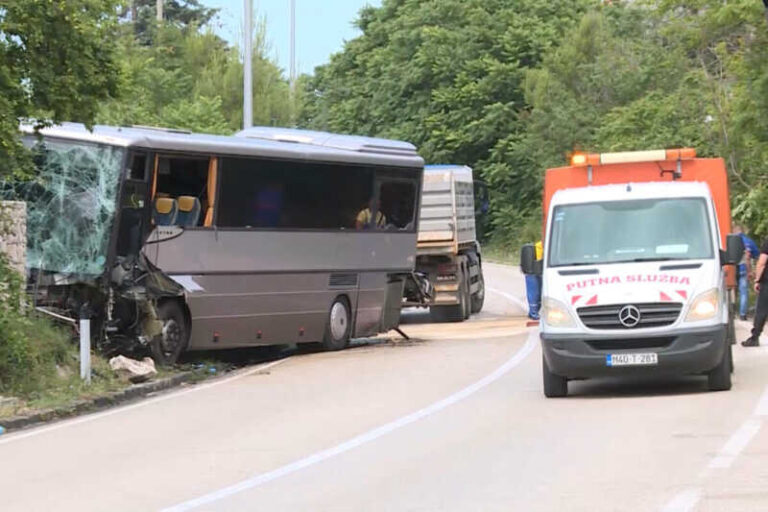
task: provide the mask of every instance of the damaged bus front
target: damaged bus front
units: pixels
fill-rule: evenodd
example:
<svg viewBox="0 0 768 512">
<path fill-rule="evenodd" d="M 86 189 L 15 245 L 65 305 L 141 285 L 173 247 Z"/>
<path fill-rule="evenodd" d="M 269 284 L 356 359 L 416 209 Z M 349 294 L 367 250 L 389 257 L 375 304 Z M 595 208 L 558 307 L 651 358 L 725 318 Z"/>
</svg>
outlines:
<svg viewBox="0 0 768 512">
<path fill-rule="evenodd" d="M 24 127 L 24 143 L 32 151 L 36 172 L 33 179 L 6 181 L 2 190 L 4 197 L 25 201 L 27 205 L 27 261 L 29 290 L 37 310 L 76 325 L 77 318 L 90 318 L 94 323 L 95 341 L 104 351 L 130 353 L 137 348 L 137 343 L 152 348 L 153 355 L 172 351 L 167 339 L 174 336 L 174 328 L 158 320 L 157 306 L 161 300 L 181 297 L 183 288 L 156 269 L 140 251 L 144 229 L 150 219 L 144 214 L 148 191 L 123 181 L 124 169 L 129 178 L 148 171 L 146 156 L 128 150 L 124 141 L 82 133 L 76 138 L 63 130 L 59 137 L 54 129 L 50 136 L 42 137 L 33 134 L 31 128 Z M 121 209 L 125 228 L 119 234 L 116 219 Z"/>
<path fill-rule="evenodd" d="M 95 344 L 107 353 L 148 351 L 159 364 L 173 364 L 184 350 L 205 350 L 286 343 L 319 342 L 333 350 L 345 347 L 349 340 L 397 328 L 403 288 L 414 269 L 419 193 L 424 163 L 412 145 L 402 142 L 294 130 L 254 129 L 232 137 L 194 134 L 165 129 L 97 127 L 91 132 L 79 124 L 66 124 L 34 133 L 31 127 L 23 127 L 25 144 L 32 150 L 37 171 L 31 180 L 5 182 L 0 189 L 3 197 L 26 201 L 28 212 L 28 284 L 37 309 L 74 325 L 78 318 L 91 318 Z"/>
</svg>

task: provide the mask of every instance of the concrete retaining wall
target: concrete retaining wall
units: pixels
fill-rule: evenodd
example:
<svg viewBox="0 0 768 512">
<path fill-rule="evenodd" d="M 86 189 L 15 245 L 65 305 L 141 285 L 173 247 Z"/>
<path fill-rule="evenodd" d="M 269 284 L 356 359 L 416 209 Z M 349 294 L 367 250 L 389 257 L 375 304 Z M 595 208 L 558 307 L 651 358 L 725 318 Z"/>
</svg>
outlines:
<svg viewBox="0 0 768 512">
<path fill-rule="evenodd" d="M 26 245 L 27 241 L 26 232 L 26 204 L 23 202 L 11 201 L 0 201 L 0 252 L 6 255 L 12 268 L 16 269 L 25 276 L 26 254 Z"/>
</svg>

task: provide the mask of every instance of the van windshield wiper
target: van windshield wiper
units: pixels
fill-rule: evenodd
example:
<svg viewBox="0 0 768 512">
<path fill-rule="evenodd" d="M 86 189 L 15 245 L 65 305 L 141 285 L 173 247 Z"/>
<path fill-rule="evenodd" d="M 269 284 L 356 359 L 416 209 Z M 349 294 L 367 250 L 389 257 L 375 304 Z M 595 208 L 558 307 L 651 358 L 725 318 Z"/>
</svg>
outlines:
<svg viewBox="0 0 768 512">
<path fill-rule="evenodd" d="M 631 260 L 623 260 L 629 263 L 629 261 L 634 262 L 652 262 L 669 261 L 685 259 L 690 259 L 688 258 L 682 258 L 662 257 L 651 257 L 647 258 L 635 258 Z"/>
</svg>

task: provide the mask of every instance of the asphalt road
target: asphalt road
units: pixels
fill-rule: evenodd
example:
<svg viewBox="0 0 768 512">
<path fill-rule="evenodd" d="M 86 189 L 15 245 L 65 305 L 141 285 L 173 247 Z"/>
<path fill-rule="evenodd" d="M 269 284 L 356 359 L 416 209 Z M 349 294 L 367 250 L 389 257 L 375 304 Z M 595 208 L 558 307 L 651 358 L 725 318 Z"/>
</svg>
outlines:
<svg viewBox="0 0 768 512">
<path fill-rule="evenodd" d="M 572 397 L 546 400 L 541 392 L 541 355 L 535 330 L 525 328 L 523 282 L 515 270 L 488 264 L 485 278 L 490 288 L 484 312 L 463 324 L 430 324 L 424 312 L 406 312 L 404 330 L 414 338 L 411 342 L 366 342 L 344 352 L 304 354 L 240 371 L 229 377 L 106 412 L 0 437 L 0 511 L 141 511 L 145 510 L 288 511 L 715 511 L 768 510 L 768 426 L 763 428 L 768 402 L 763 396 L 768 379 L 768 349 L 735 348 L 734 388 L 731 392 L 707 393 L 704 379 L 693 377 L 648 381 L 605 380 L 571 383 Z"/>
</svg>

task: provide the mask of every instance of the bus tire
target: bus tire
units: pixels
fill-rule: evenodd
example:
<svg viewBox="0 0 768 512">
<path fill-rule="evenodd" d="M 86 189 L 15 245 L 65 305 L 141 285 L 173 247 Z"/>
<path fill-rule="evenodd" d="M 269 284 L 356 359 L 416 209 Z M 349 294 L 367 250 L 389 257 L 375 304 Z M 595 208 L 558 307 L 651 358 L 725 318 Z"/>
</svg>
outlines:
<svg viewBox="0 0 768 512">
<path fill-rule="evenodd" d="M 325 350 L 331 351 L 342 350 L 348 346 L 351 332 L 351 316 L 349 304 L 345 297 L 337 297 L 334 301 L 330 308 L 322 343 Z"/>
<path fill-rule="evenodd" d="M 161 303 L 157 308 L 158 319 L 163 323 L 162 333 L 153 338 L 149 345 L 151 356 L 157 365 L 162 367 L 175 365 L 180 356 L 187 347 L 189 339 L 189 327 L 181 304 L 175 300 L 169 300 Z"/>
<path fill-rule="evenodd" d="M 708 387 L 710 391 L 726 391 L 731 389 L 732 383 L 731 379 L 732 353 L 732 348 L 729 342 L 726 344 L 722 359 L 718 365 L 707 374 L 708 380 Z"/>
<path fill-rule="evenodd" d="M 543 380 L 543 385 L 544 393 L 547 398 L 564 397 L 568 395 L 568 378 L 552 373 L 549 368 L 545 358 L 542 356 Z"/>
<path fill-rule="evenodd" d="M 484 304 L 485 292 L 484 279 L 481 265 L 478 265 L 478 289 L 476 293 L 471 297 L 471 313 L 474 314 L 479 313 L 482 309 Z"/>
</svg>

